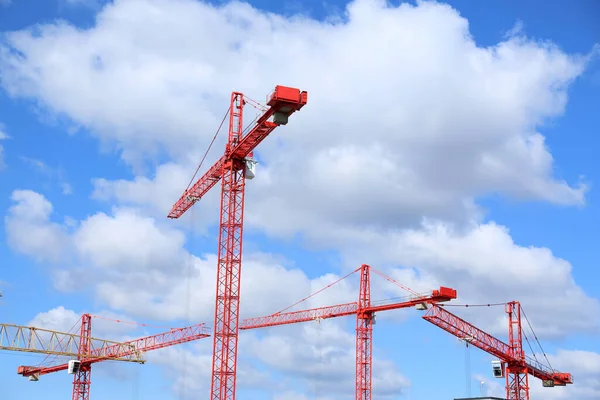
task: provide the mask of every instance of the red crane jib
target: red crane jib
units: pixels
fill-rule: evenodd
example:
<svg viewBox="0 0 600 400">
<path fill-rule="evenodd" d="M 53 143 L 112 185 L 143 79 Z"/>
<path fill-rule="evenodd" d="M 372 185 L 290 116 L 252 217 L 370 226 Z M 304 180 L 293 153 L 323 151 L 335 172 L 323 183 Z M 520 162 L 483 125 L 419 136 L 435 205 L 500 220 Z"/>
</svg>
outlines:
<svg viewBox="0 0 600 400">
<path fill-rule="evenodd" d="M 524 360 L 514 355 L 510 346 L 506 343 L 485 332 L 459 317 L 453 314 L 442 307 L 436 305 L 432 305 L 428 312 L 422 318 L 461 339 L 468 338 L 470 344 L 490 354 L 495 356 L 513 368 L 518 368 L 526 372 L 543 381 L 553 381 L 555 386 L 564 386 L 573 382 L 571 374 L 558 372 L 553 370 L 549 367 L 527 357 Z"/>
<path fill-rule="evenodd" d="M 144 352 L 154 350 L 204 338 L 209 337 L 208 328 L 203 324 L 200 324 L 187 327 L 172 329 L 170 331 L 133 340 L 115 345 L 93 350 L 88 354 L 81 355 L 81 364 L 86 365 L 110 359 L 125 357 L 129 356 L 137 352 Z M 50 367 L 18 366 L 18 374 L 25 377 L 35 375 L 42 375 L 68 369 L 68 364 L 62 364 Z"/>
<path fill-rule="evenodd" d="M 180 199 L 176 202 L 167 217 L 175 220 L 185 213 L 195 202 L 199 200 L 214 186 L 219 182 L 223 174 L 222 170 L 229 162 L 242 160 L 252 152 L 277 126 L 286 124 L 290 115 L 299 110 L 307 103 L 308 96 L 307 92 L 294 88 L 278 85 L 268 98 L 267 104 L 268 108 L 257 120 L 253 128 L 206 172 L 194 185 L 184 192 Z M 238 163 L 239 168 L 243 168 L 243 163 Z M 273 116 L 273 121 L 268 120 Z"/>
<path fill-rule="evenodd" d="M 321 307 L 305 310 L 279 313 L 268 316 L 244 319 L 240 324 L 239 329 L 245 330 L 303 322 L 319 319 L 324 319 L 352 315 L 359 313 L 375 313 L 381 311 L 412 307 L 422 303 L 449 301 L 456 298 L 456 290 L 441 286 L 439 290 L 434 290 L 428 295 L 410 297 L 407 301 L 371 306 L 360 310 L 357 302 L 348 303 L 332 306 Z"/>
</svg>

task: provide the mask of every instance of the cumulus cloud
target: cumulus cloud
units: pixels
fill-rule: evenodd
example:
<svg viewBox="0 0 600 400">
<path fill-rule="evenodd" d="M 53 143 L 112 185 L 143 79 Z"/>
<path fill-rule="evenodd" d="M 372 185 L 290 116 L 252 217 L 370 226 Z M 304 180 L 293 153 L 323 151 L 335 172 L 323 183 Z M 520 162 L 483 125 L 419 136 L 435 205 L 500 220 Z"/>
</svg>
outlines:
<svg viewBox="0 0 600 400">
<path fill-rule="evenodd" d="M 28 323 L 28 326 L 32 326 L 57 331 L 75 333 L 79 331 L 73 329 L 81 319 L 80 315 L 69 309 L 65 309 L 63 306 L 59 306 L 48 311 L 39 313 Z"/>
<path fill-rule="evenodd" d="M 478 47 L 468 32 L 468 22 L 449 6 L 427 2 L 390 8 L 383 3 L 359 0 L 349 4 L 341 22 L 319 22 L 302 17 L 287 18 L 259 11 L 243 3 L 233 2 L 219 7 L 192 1 L 139 1 L 117 1 L 104 7 L 97 16 L 96 25 L 86 31 L 64 24 L 38 26 L 39 33 L 26 30 L 10 33 L 2 49 L 0 68 L 3 86 L 13 96 L 37 97 L 53 112 L 69 116 L 74 124 L 88 128 L 101 140 L 115 144 L 127 161 L 136 162 L 164 151 L 179 161 L 198 160 L 220 119 L 231 89 L 241 90 L 260 100 L 276 81 L 309 90 L 310 103 L 292 123 L 277 133 L 286 151 L 272 139 L 261 146 L 261 158 L 269 165 L 270 185 L 279 195 L 267 197 L 256 214 L 268 207 L 287 205 L 276 217 L 283 217 L 293 208 L 298 214 L 315 213 L 306 223 L 320 217 L 341 221 L 351 208 L 375 223 L 397 223 L 423 211 L 445 217 L 467 212 L 464 199 L 491 192 L 504 192 L 523 198 L 539 198 L 562 204 L 582 204 L 586 186 L 574 186 L 552 176 L 553 158 L 536 128 L 564 111 L 567 86 L 584 70 L 586 57 L 566 54 L 556 47 L 515 35 L 489 48 Z M 62 48 L 58 58 L 53 48 Z M 239 60 L 233 68 L 230 59 Z"/>
<path fill-rule="evenodd" d="M 360 232 L 341 229 L 333 232 L 337 246 L 350 261 L 355 262 L 369 253 L 369 263 L 382 266 L 384 271 L 404 284 L 418 290 L 430 289 L 440 285 L 450 286 L 457 289 L 461 303 L 500 303 L 518 299 L 530 317 L 540 337 L 549 338 L 563 337 L 574 331 L 596 333 L 600 331 L 600 301 L 584 292 L 572 278 L 572 266 L 568 261 L 554 256 L 548 248 L 520 246 L 513 241 L 507 228 L 492 222 L 474 225 L 464 229 L 439 221 L 425 221 L 420 228 L 395 231 L 364 230 Z M 492 332 L 506 335 L 506 324 L 501 312 L 496 320 L 486 318 L 487 314 L 473 311 L 474 323 L 481 323 Z M 570 323 L 557 325 L 556 318 L 559 314 Z"/>
<path fill-rule="evenodd" d="M 139 327 L 133 323 L 129 323 L 131 318 L 123 314 L 119 314 L 109 310 L 102 310 L 92 314 L 92 335 L 97 338 L 109 340 L 121 341 L 131 339 L 126 334 Z M 47 311 L 38 313 L 27 325 L 62 332 L 75 333 L 79 335 L 82 315 L 87 311 L 76 312 L 63 306 L 58 306 Z"/>
<path fill-rule="evenodd" d="M 36 192 L 28 190 L 14 190 L 11 197 L 14 204 L 9 210 L 5 220 L 8 244 L 14 249 L 39 261 L 57 261 L 63 257 L 67 240 L 67 234 L 63 226 L 50 220 L 53 209 L 52 204 L 43 196 Z"/>
</svg>

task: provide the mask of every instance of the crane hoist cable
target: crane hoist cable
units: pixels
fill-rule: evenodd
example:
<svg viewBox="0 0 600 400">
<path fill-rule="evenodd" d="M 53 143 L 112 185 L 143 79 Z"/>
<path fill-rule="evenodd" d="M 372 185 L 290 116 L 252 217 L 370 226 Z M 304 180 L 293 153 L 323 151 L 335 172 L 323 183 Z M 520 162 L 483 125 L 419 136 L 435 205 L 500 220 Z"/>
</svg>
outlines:
<svg viewBox="0 0 600 400">
<path fill-rule="evenodd" d="M 467 307 L 465 308 L 472 307 L 483 307 L 500 306 L 504 306 L 508 303 L 505 302 L 503 303 L 498 303 L 478 304 L 449 304 L 443 303 L 437 304 L 438 306 L 445 307 Z"/>
<path fill-rule="evenodd" d="M 220 132 L 223 125 L 226 120 L 226 119 L 229 114 L 229 107 L 228 107 L 226 112 L 222 119 L 220 124 L 212 139 L 199 164 L 191 179 L 186 188 L 186 192 L 189 189 L 193 182 L 196 176 L 203 164 L 209 152 L 217 137 Z"/>
<path fill-rule="evenodd" d="M 521 304 L 521 312 L 523 315 L 541 351 L 545 359 L 548 364 L 547 365 L 552 369 L 553 369 L 549 360 L 537 336 Z M 532 354 L 533 354 L 535 358 L 535 351 L 534 353 L 532 349 Z M 536 357 L 536 361 L 538 361 Z"/>
<path fill-rule="evenodd" d="M 227 109 L 207 149 L 191 179 L 186 188 L 186 192 L 189 189 L 203 164 L 220 132 L 223 126 L 230 111 L 228 106 Z M 261 114 L 267 108 L 258 102 L 249 98 L 244 95 L 244 101 L 255 108 L 259 111 L 251 122 L 244 128 L 242 132 L 242 137 L 249 130 L 258 119 Z"/>
<path fill-rule="evenodd" d="M 526 321 L 528 326 L 546 361 L 548 366 L 552 368 L 551 364 L 531 324 L 522 306 L 521 307 L 521 312 Z M 505 303 L 472 304 L 438 304 L 439 306 L 444 307 L 480 307 L 503 306 L 509 303 L 503 302 Z M 522 334 L 525 336 L 525 340 L 527 343 L 531 351 L 531 353 L 536 362 L 541 363 L 537 358 L 536 353 L 533 348 L 524 330 L 522 330 Z"/>
<path fill-rule="evenodd" d="M 44 358 L 40 363 L 39 365 L 42 366 L 48 366 L 53 365 L 56 361 L 58 356 L 56 355 L 46 354 Z M 76 326 L 80 325 L 81 321 L 80 319 L 77 319 L 72 326 L 67 332 L 68 333 L 76 333 L 73 331 Z M 63 337 L 58 340 L 58 344 L 61 344 L 63 340 L 65 340 L 66 336 L 64 337 Z"/>
</svg>

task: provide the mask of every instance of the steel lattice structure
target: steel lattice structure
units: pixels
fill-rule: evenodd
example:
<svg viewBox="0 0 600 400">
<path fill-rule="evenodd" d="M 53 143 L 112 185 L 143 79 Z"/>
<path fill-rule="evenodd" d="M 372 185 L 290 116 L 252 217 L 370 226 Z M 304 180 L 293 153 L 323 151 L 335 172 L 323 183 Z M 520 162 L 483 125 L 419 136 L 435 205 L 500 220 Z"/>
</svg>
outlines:
<svg viewBox="0 0 600 400">
<path fill-rule="evenodd" d="M 76 358 L 81 354 L 80 347 L 80 334 L 67 333 L 34 327 L 9 324 L 0 324 L 0 350 L 14 351 L 61 356 L 66 356 Z M 91 337 L 89 340 L 89 345 L 92 353 L 103 356 L 117 348 L 125 346 L 123 343 Z M 144 361 L 136 354 L 131 354 L 125 357 L 115 358 L 120 361 L 139 362 Z M 82 357 L 88 357 L 84 353 Z"/>
<path fill-rule="evenodd" d="M 240 291 L 245 180 L 248 176 L 248 163 L 251 163 L 252 152 L 277 126 L 287 124 L 289 116 L 303 107 L 307 102 L 307 92 L 294 88 L 276 85 L 274 92 L 268 98 L 268 107 L 256 121 L 247 134 L 243 136 L 243 108 L 249 99 L 239 92 L 232 92 L 229 110 L 229 134 L 224 155 L 193 185 L 186 190 L 170 211 L 167 218 L 179 218 L 196 202 L 221 180 L 221 209 L 219 233 L 216 299 L 214 331 L 213 358 L 210 399 L 215 400 L 235 400 Z"/>
<path fill-rule="evenodd" d="M 72 400 L 89 400 L 90 396 L 91 374 L 91 363 L 81 364 L 78 371 L 74 375 L 73 381 Z M 91 315 L 87 314 L 83 314 L 81 324 L 80 349 L 81 354 L 89 354 L 91 349 L 89 344 L 90 340 L 92 327 L 91 320 Z"/>
<path fill-rule="evenodd" d="M 146 352 L 204 338 L 211 336 L 204 324 L 200 324 L 182 328 L 177 328 L 161 333 L 121 343 L 115 342 L 96 348 L 92 344 L 99 339 L 93 339 L 91 335 L 92 327 L 92 316 L 88 314 L 82 314 L 80 335 L 63 334 L 72 341 L 74 337 L 79 339 L 77 354 L 65 353 L 59 355 L 74 355 L 79 362 L 79 368 L 74 374 L 72 396 L 73 400 L 90 400 L 91 374 L 92 364 L 106 360 L 121 361 L 128 361 L 142 363 L 146 362 L 142 355 Z M 49 367 L 31 366 L 19 366 L 17 372 L 24 377 L 28 377 L 32 380 L 38 380 L 39 376 L 69 369 L 69 365 L 65 363 Z M 48 354 L 56 354 L 56 352 L 44 352 Z"/>
<path fill-rule="evenodd" d="M 360 272 L 360 284 L 358 306 L 358 311 L 356 315 L 356 384 L 355 392 L 357 400 L 370 400 L 372 396 L 372 352 L 373 322 L 374 314 L 371 310 L 370 279 L 369 266 L 363 265 Z"/>
<path fill-rule="evenodd" d="M 470 323 L 439 306 L 433 305 L 423 318 L 429 322 L 445 330 L 458 338 L 469 338 L 470 344 L 500 359 L 506 367 L 506 395 L 508 400 L 529 400 L 529 380 L 527 376 L 531 375 L 541 380 L 544 387 L 563 386 L 573 383 L 571 374 L 556 371 L 549 366 L 541 363 L 526 356 L 523 349 L 521 317 L 521 310 L 520 303 L 515 300 L 506 304 L 505 310 L 508 315 L 509 335 L 509 344 L 504 342 L 476 327 Z"/>
<path fill-rule="evenodd" d="M 403 299 L 399 302 L 377 305 L 371 305 L 371 284 L 370 273 L 371 269 L 369 265 L 364 264 L 354 272 L 360 272 L 360 285 L 358 301 L 334 306 L 322 307 L 290 312 L 281 312 L 268 316 L 244 319 L 240 324 L 240 329 L 245 330 L 297 323 L 352 315 L 356 315 L 356 368 L 355 399 L 360 400 L 372 400 L 372 362 L 373 328 L 374 319 L 377 312 L 412 307 L 432 303 L 445 302 L 456 298 L 456 290 L 445 287 L 441 287 L 426 294 L 414 294 Z"/>
</svg>

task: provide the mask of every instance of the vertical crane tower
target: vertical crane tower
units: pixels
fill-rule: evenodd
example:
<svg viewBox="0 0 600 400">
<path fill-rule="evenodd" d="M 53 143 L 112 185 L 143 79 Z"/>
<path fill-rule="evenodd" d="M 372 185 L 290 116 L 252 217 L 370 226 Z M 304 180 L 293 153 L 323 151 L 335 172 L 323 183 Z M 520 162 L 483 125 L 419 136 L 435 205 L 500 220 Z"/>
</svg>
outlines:
<svg viewBox="0 0 600 400">
<path fill-rule="evenodd" d="M 248 99 L 240 92 L 232 92 L 229 110 L 229 133 L 224 155 L 193 185 L 187 189 L 173 207 L 167 218 L 179 218 L 221 180 L 222 186 L 221 195 L 216 297 L 211 392 L 211 400 L 235 400 L 240 289 L 245 178 L 251 179 L 253 174 L 250 168 L 253 164 L 252 152 L 277 126 L 287 124 L 289 116 L 303 107 L 307 102 L 307 92 L 294 88 L 278 85 L 267 99 L 268 108 L 259 116 L 254 124 L 244 136 L 243 127 L 243 108 Z"/>
</svg>

